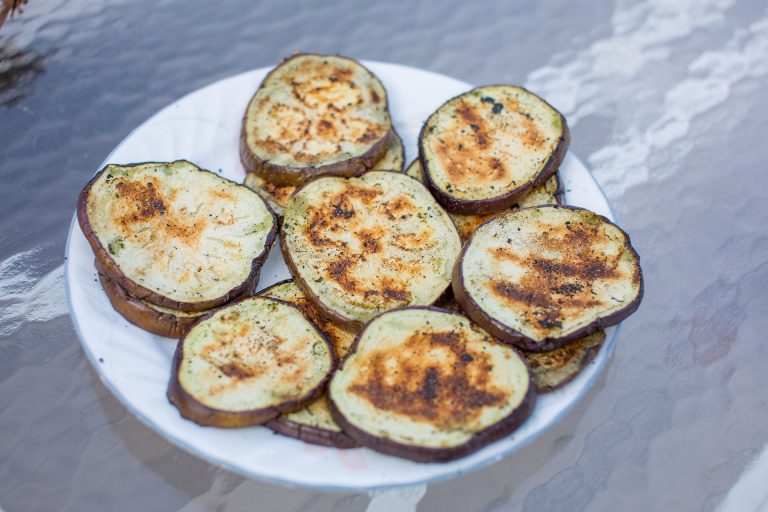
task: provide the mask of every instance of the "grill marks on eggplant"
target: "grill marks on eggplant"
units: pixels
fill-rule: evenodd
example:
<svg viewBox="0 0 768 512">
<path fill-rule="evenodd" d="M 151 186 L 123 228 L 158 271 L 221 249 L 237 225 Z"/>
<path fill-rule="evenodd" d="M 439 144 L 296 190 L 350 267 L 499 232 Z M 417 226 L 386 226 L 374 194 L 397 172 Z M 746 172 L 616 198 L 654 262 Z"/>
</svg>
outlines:
<svg viewBox="0 0 768 512">
<path fill-rule="evenodd" d="M 321 178 L 306 185 L 292 196 L 285 214 L 282 243 L 287 256 L 303 289 L 316 298 L 313 302 L 326 311 L 333 310 L 337 316 L 355 322 L 362 322 L 382 311 L 404 305 L 433 303 L 449 284 L 449 269 L 459 250 L 459 239 L 449 218 L 422 186 L 399 173 L 383 172 L 369 172 L 359 179 Z"/>
<path fill-rule="evenodd" d="M 497 342 L 492 336 L 476 327 L 464 316 L 440 309 L 427 307 L 406 307 L 381 314 L 366 324 L 341 367 L 335 374 L 329 387 L 332 414 L 348 434 L 372 449 L 422 462 L 451 460 L 472 452 L 492 441 L 510 433 L 528 417 L 535 402 L 535 392 L 527 364 L 513 348 Z"/>
<path fill-rule="evenodd" d="M 408 416 L 421 418 L 448 430 L 459 428 L 468 421 L 477 419 L 483 408 L 500 404 L 509 398 L 508 392 L 487 381 L 487 375 L 493 371 L 493 360 L 481 350 L 474 350 L 463 332 L 444 331 L 432 332 L 416 332 L 400 344 L 396 354 L 384 349 L 367 354 L 367 364 L 349 388 L 351 392 L 364 398 L 377 408 Z"/>
<path fill-rule="evenodd" d="M 386 93 L 380 82 L 371 72 L 355 61 L 344 57 L 300 54 L 286 60 L 266 77 L 249 104 L 244 120 L 241 151 L 246 168 L 279 185 L 301 184 L 313 175 L 324 174 L 355 175 L 373 166 L 383 155 L 391 132 L 391 122 L 387 108 Z"/>
<path fill-rule="evenodd" d="M 510 341 L 523 343 L 522 348 L 531 349 L 539 342 L 545 343 L 537 350 L 547 350 L 546 345 L 561 340 L 571 339 L 576 334 L 614 323 L 635 310 L 642 294 L 642 277 L 637 257 L 625 233 L 601 216 L 582 209 L 545 206 L 525 209 L 501 215 L 479 229 L 467 247 L 461 265 L 461 275 L 456 297 L 462 303 L 461 295 L 468 295 L 474 303 L 464 303 L 471 317 L 493 332 L 494 326 L 489 325 L 488 317 L 509 328 L 511 332 L 495 334 Z"/>
<path fill-rule="evenodd" d="M 186 311 L 204 310 L 221 304 L 241 294 L 256 277 L 263 258 L 274 238 L 276 228 L 274 217 L 262 199 L 245 188 L 185 161 L 125 165 L 107 165 L 86 187 L 81 195 L 78 218 L 85 233 L 105 271 L 131 294 L 158 305 Z"/>
<path fill-rule="evenodd" d="M 294 409 L 320 395 L 333 367 L 333 352 L 327 341 L 297 308 L 284 302 L 254 296 L 221 309 L 203 319 L 192 328 L 179 343 L 174 360 L 168 396 L 183 416 L 205 425 L 232 427 L 261 423 L 278 415 L 281 411 Z"/>
<path fill-rule="evenodd" d="M 463 214 L 495 212 L 512 205 L 516 197 L 532 186 L 539 184 L 556 170 L 567 148 L 568 136 L 564 118 L 558 112 L 537 96 L 519 87 L 507 86 L 488 86 L 475 89 L 446 102 L 429 118 L 420 135 L 420 155 L 429 178 L 427 182 L 442 204 L 450 211 Z"/>
</svg>

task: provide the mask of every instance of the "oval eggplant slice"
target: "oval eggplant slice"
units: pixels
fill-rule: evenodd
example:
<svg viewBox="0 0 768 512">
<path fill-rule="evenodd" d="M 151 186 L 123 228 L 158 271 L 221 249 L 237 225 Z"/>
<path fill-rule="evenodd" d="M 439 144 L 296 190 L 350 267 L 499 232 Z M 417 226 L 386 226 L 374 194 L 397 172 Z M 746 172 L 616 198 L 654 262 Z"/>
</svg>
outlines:
<svg viewBox="0 0 768 512">
<path fill-rule="evenodd" d="M 282 218 L 283 213 L 288 200 L 297 187 L 289 185 L 283 186 L 279 186 L 261 178 L 258 174 L 252 173 L 247 173 L 243 184 L 261 196 L 269 205 L 278 217 Z M 404 149 L 399 135 L 393 130 L 387 150 L 382 159 L 376 164 L 372 170 L 394 170 L 398 171 L 402 170 L 404 159 Z"/>
<path fill-rule="evenodd" d="M 552 391 L 565 385 L 578 375 L 581 371 L 585 367 L 592 361 L 599 351 L 605 339 L 605 332 L 600 330 L 568 343 L 561 347 L 551 351 L 540 353 L 534 353 L 528 352 L 524 354 L 532 371 L 537 390 L 541 393 Z"/>
<path fill-rule="evenodd" d="M 453 289 L 456 300 L 467 314 L 483 328 L 498 338 L 528 351 L 541 352 L 552 350 L 597 330 L 618 323 L 637 309 L 643 294 L 643 282 L 638 255 L 632 247 L 628 235 L 609 220 L 588 210 L 574 207 L 549 205 L 529 208 L 501 214 L 479 227 L 467 243 L 454 269 Z"/>
<path fill-rule="evenodd" d="M 459 237 L 449 217 L 422 185 L 401 173 L 374 171 L 357 178 L 324 177 L 310 182 L 294 193 L 286 207 L 281 233 L 281 244 L 286 261 L 297 283 L 322 315 L 347 328 L 354 329 L 378 313 L 406 305 L 429 305 L 435 302 L 449 286 L 451 270 L 461 246 Z"/>
<path fill-rule="evenodd" d="M 150 303 L 145 300 L 137 299 L 129 294 L 113 280 L 103 272 L 97 259 L 95 263 L 103 289 L 114 309 L 129 322 L 146 331 L 164 337 L 178 339 L 198 320 L 211 311 L 195 312 L 184 312 L 161 307 Z"/>
<path fill-rule="evenodd" d="M 281 434 L 314 444 L 340 448 L 350 448 L 359 446 L 357 442 L 348 436 L 333 419 L 328 408 L 326 393 L 297 411 L 283 414 L 267 422 L 265 426 Z M 291 279 L 276 284 L 260 292 L 259 295 L 286 301 L 298 307 L 307 319 L 313 322 L 332 344 L 337 358 L 345 357 L 356 335 L 352 332 L 345 330 L 329 321 L 322 318 L 311 305 L 302 291 Z"/>
<path fill-rule="evenodd" d="M 334 353 L 327 340 L 301 313 L 297 307 L 271 298 L 251 297 L 222 308 L 204 318 L 194 325 L 178 343 L 174 357 L 167 395 L 170 401 L 184 417 L 202 425 L 233 428 L 263 423 L 275 417 L 282 412 L 299 408 L 321 394 L 334 367 Z"/>
<path fill-rule="evenodd" d="M 541 184 L 558 169 L 569 144 L 569 131 L 564 117 L 550 105 L 534 94 L 520 87 L 497 85 L 476 88 L 448 101 L 432 114 L 423 127 L 419 139 L 419 151 L 427 185 L 441 204 L 450 212 L 461 214 L 486 214 L 500 211 L 510 207 L 529 189 Z"/>
<path fill-rule="evenodd" d="M 513 210 L 526 207 L 550 204 L 564 204 L 565 200 L 558 172 L 551 176 L 541 185 L 534 187 L 520 197 L 509 209 Z M 464 243 L 479 226 L 497 214 L 463 215 L 448 212 L 458 231 Z M 406 170 L 406 174 L 424 183 L 424 179 L 420 161 L 417 159 L 412 162 Z"/>
<path fill-rule="evenodd" d="M 299 54 L 287 59 L 268 74 L 249 103 L 244 117 L 241 138 L 241 159 L 246 170 L 258 174 L 264 179 L 276 185 L 298 185 L 320 175 L 355 176 L 373 167 L 386 151 L 392 128 L 385 89 L 376 76 L 358 62 L 345 57 L 308 54 Z"/>
<path fill-rule="evenodd" d="M 211 309 L 239 297 L 257 282 L 260 269 L 275 238 L 277 221 L 266 203 L 256 194 L 244 187 L 202 169 L 187 161 L 177 161 L 170 163 L 148 163 L 128 165 L 108 165 L 87 184 L 79 198 L 77 214 L 80 225 L 105 273 L 133 296 L 170 309 L 191 312 Z"/>
<path fill-rule="evenodd" d="M 498 342 L 462 315 L 435 308 L 409 307 L 384 313 L 370 321 L 359 334 L 349 354 L 328 385 L 332 415 L 346 432 L 362 444 L 374 450 L 420 462 L 448 461 L 467 455 L 513 431 L 528 418 L 534 407 L 536 394 L 529 369 L 523 357 L 512 347 Z"/>
</svg>

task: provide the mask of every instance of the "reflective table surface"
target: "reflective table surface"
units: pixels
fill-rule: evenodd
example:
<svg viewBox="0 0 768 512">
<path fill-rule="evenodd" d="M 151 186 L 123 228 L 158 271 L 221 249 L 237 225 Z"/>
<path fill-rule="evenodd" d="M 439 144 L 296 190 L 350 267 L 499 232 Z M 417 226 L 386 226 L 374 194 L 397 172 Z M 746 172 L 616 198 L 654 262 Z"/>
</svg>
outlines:
<svg viewBox="0 0 768 512">
<path fill-rule="evenodd" d="M 651 0 L 504 2 L 252 2 L 31 0 L 23 12 L 0 27 L 0 505 L 5 510 L 173 510 L 404 511 L 767 510 L 768 490 L 768 212 L 762 200 L 768 189 L 768 94 L 768 3 L 731 0 Z M 64 246 L 77 194 L 113 147 L 146 118 L 178 97 L 222 78 L 276 62 L 295 51 L 326 52 L 429 69 L 475 84 L 520 83 L 546 98 L 566 115 L 572 132 L 572 150 L 588 163 L 642 259 L 647 294 L 638 312 L 625 322 L 612 360 L 585 399 L 564 420 L 522 450 L 478 472 L 435 484 L 383 492 L 337 494 L 287 488 L 245 479 L 179 450 L 139 422 L 108 392 L 86 360 L 68 316 L 63 280 Z"/>
</svg>

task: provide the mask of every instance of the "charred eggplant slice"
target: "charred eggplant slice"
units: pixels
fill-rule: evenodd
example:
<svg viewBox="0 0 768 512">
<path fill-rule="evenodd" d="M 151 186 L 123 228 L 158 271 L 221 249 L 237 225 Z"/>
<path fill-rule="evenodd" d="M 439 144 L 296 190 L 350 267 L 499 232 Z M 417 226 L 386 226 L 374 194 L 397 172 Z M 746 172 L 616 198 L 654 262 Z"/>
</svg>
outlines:
<svg viewBox="0 0 768 512">
<path fill-rule="evenodd" d="M 382 157 L 387 148 L 392 130 L 385 89 L 376 76 L 355 60 L 339 56 L 299 54 L 287 59 L 268 74 L 251 100 L 244 116 L 241 137 L 241 159 L 246 171 L 255 173 L 275 185 L 299 185 L 315 177 L 323 175 L 354 176 L 372 168 Z"/>
<path fill-rule="evenodd" d="M 566 344 L 561 347 L 548 352 L 538 353 L 524 352 L 533 374 L 534 381 L 539 392 L 544 393 L 558 389 L 571 381 L 592 361 L 599 351 L 605 339 L 605 332 L 600 330 Z"/>
<path fill-rule="evenodd" d="M 438 205 L 425 187 L 399 172 L 371 171 L 358 178 L 323 177 L 306 184 L 292 195 L 286 208 L 281 233 L 281 244 L 286 261 L 297 283 L 322 315 L 349 329 L 354 329 L 381 312 L 407 305 L 432 305 L 444 292 L 450 283 L 450 273 L 461 246 L 458 234 L 446 212 Z"/>
<path fill-rule="evenodd" d="M 344 431 L 363 445 L 380 452 L 421 462 L 449 461 L 467 455 L 512 432 L 528 418 L 534 407 L 536 394 L 530 371 L 524 359 L 513 347 L 499 342 L 476 326 L 464 316 L 436 308 L 409 307 L 383 313 L 370 321 L 359 334 L 349 354 L 333 377 L 329 386 L 331 412 Z"/>
<path fill-rule="evenodd" d="M 440 203 L 450 212 L 461 214 L 486 214 L 501 211 L 510 207 L 528 190 L 542 183 L 558 169 L 569 144 L 569 131 L 564 117 L 543 99 L 520 87 L 504 85 L 476 88 L 448 101 L 432 114 L 423 127 L 419 139 L 419 151 L 427 185 Z"/>
<path fill-rule="evenodd" d="M 566 343 L 621 321 L 637 309 L 643 294 L 643 279 L 638 256 L 624 231 L 604 217 L 582 208 L 550 205 L 528 208 L 501 214 L 479 227 L 467 243 L 454 269 L 453 289 L 456 300 L 467 314 L 483 328 L 498 338 L 528 351 L 545 352 L 562 346 Z"/>
<path fill-rule="evenodd" d="M 87 184 L 79 198 L 77 214 L 79 223 L 105 274 L 133 296 L 163 307 L 186 312 L 206 311 L 239 297 L 257 282 L 260 269 L 274 240 L 277 228 L 275 216 L 264 201 L 249 189 L 183 160 L 169 163 L 148 163 L 128 165 L 108 165 Z"/>
<path fill-rule="evenodd" d="M 334 367 L 334 357 L 332 347 L 323 335 L 302 314 L 298 308 L 285 302 L 269 298 L 251 297 L 224 307 L 202 319 L 190 329 L 179 342 L 174 356 L 167 396 L 184 417 L 202 425 L 233 428 L 263 423 L 286 411 L 298 409 L 321 394 Z"/>
<path fill-rule="evenodd" d="M 564 204 L 565 200 L 558 172 L 551 176 L 541 185 L 534 187 L 524 194 L 513 204 L 508 208 L 511 210 L 533 206 L 549 204 Z M 448 212 L 458 231 L 464 243 L 478 227 L 497 214 L 462 215 Z M 420 160 L 416 159 L 410 164 L 404 173 L 424 183 L 424 180 Z"/>
<path fill-rule="evenodd" d="M 393 127 L 385 155 L 370 169 L 376 171 L 381 170 L 402 171 L 405 163 L 405 155 L 402 140 Z"/>
</svg>

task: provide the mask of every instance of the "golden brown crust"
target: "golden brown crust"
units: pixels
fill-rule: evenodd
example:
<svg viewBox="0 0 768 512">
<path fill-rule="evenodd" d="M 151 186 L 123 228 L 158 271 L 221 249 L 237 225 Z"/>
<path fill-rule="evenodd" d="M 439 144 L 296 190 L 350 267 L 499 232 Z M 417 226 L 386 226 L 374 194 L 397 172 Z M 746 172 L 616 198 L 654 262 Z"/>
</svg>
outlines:
<svg viewBox="0 0 768 512">
<path fill-rule="evenodd" d="M 250 272 L 244 281 L 221 296 L 214 299 L 195 302 L 186 302 L 174 300 L 139 284 L 126 275 L 112 257 L 108 248 L 101 243 L 88 217 L 88 198 L 91 187 L 98 180 L 108 167 L 107 165 L 89 181 L 79 195 L 77 207 L 77 218 L 81 229 L 89 243 L 102 269 L 103 273 L 112 279 L 131 296 L 147 301 L 160 306 L 185 312 L 206 311 L 222 305 L 242 296 L 249 290 L 257 284 L 261 267 L 265 261 L 275 239 L 277 231 L 277 219 L 269 206 L 264 203 L 272 218 L 272 227 L 266 237 L 263 251 L 252 260 Z M 141 203 L 147 203 L 147 214 L 152 214 L 159 206 L 148 197 L 144 198 L 140 190 L 137 192 Z M 143 163 L 128 164 L 121 167 L 134 167 L 149 164 Z M 200 168 L 198 172 L 204 172 L 219 177 L 214 173 Z"/>
<path fill-rule="evenodd" d="M 184 356 L 185 340 L 190 333 L 191 329 L 184 334 L 177 344 L 171 367 L 171 375 L 168 386 L 167 395 L 168 401 L 177 408 L 181 416 L 203 426 L 212 426 L 224 428 L 238 428 L 265 423 L 282 413 L 296 410 L 315 399 L 323 393 L 327 383 L 333 372 L 333 366 L 318 386 L 314 387 L 307 395 L 293 400 L 287 400 L 275 406 L 245 411 L 230 411 L 213 408 L 203 404 L 187 392 L 181 384 L 178 376 Z M 312 326 L 325 343 L 333 359 L 333 350 L 332 346 L 325 337 L 316 327 Z M 195 324 L 196 325 L 206 321 L 221 310 L 217 310 L 201 317 Z M 269 299 L 293 308 L 298 309 L 293 304 L 275 299 Z M 247 377 L 247 373 L 240 372 L 234 367 L 233 372 Z"/>
<path fill-rule="evenodd" d="M 474 90 L 449 99 L 425 123 L 419 135 L 419 153 L 426 185 L 441 205 L 449 212 L 463 215 L 495 213 L 512 207 L 522 195 L 532 188 L 543 184 L 559 167 L 567 151 L 570 141 L 570 132 L 565 118 L 542 98 L 538 98 L 559 116 L 562 132 L 547 160 L 533 179 L 520 184 L 515 188 L 504 193 L 481 199 L 462 199 L 437 184 L 431 173 L 432 162 L 426 156 L 427 137 L 431 134 L 430 123 L 443 107 L 475 91 Z M 488 151 L 493 142 L 494 135 L 483 120 L 483 115 L 473 110 L 470 105 L 463 104 L 456 110 L 462 122 L 472 129 L 455 133 L 455 140 L 441 139 L 436 151 L 444 161 L 448 163 L 447 171 L 452 180 L 471 182 L 486 174 L 502 181 L 510 173 L 509 164 L 492 155 Z M 526 116 L 521 119 L 529 125 L 525 130 L 523 142 L 526 146 L 538 146 L 542 144 L 541 136 Z M 512 110 L 513 106 L 499 103 L 500 111 Z M 476 171 L 469 174 L 468 169 L 478 165 L 484 172 Z M 514 87 L 528 94 L 535 95 L 520 87 Z M 485 86 L 484 89 L 504 86 Z"/>
<path fill-rule="evenodd" d="M 301 160 L 301 165 L 277 164 L 258 155 L 254 150 L 246 127 L 250 106 L 262 89 L 268 86 L 287 64 L 294 60 L 309 57 L 330 57 L 317 54 L 297 53 L 286 59 L 268 74 L 254 95 L 244 116 L 240 139 L 240 156 L 246 171 L 256 173 L 266 180 L 278 186 L 300 185 L 318 176 L 331 175 L 347 177 L 356 176 L 374 167 L 386 152 L 392 132 L 388 112 L 384 124 L 367 123 L 362 133 L 355 135 L 355 142 L 364 145 L 370 143 L 367 150 L 357 156 L 331 163 L 324 163 L 322 155 L 294 154 L 297 163 Z M 292 154 L 291 141 L 307 141 L 309 133 L 326 141 L 340 143 L 346 139 L 339 134 L 352 129 L 343 121 L 342 126 L 335 126 L 339 120 L 345 120 L 343 107 L 333 103 L 331 91 L 335 88 L 347 85 L 356 88 L 348 69 L 339 68 L 335 70 L 321 86 L 312 88 L 309 83 L 288 81 L 285 85 L 300 102 L 312 110 L 325 112 L 316 119 L 306 119 L 300 123 L 280 123 L 282 134 L 287 140 L 279 141 L 271 137 L 264 138 L 260 143 L 271 154 Z M 370 101 L 386 110 L 387 100 L 386 90 L 372 72 L 353 59 L 333 55 L 332 59 L 346 61 L 362 69 L 375 84 L 370 90 Z M 285 109 L 291 110 L 290 115 L 305 115 L 284 105 Z M 312 99 L 311 95 L 318 95 L 317 99 Z M 314 71 L 308 68 L 307 73 Z"/>
<path fill-rule="evenodd" d="M 550 248 L 566 254 L 568 263 L 553 262 L 541 257 L 534 257 L 522 263 L 531 270 L 519 285 L 507 283 L 502 280 L 492 283 L 492 292 L 509 303 L 511 307 L 524 307 L 531 321 L 545 329 L 557 327 L 566 309 L 576 311 L 591 304 L 592 298 L 587 288 L 570 280 L 588 281 L 595 279 L 622 279 L 626 277 L 615 273 L 616 262 L 607 257 L 601 259 L 589 251 L 590 247 L 584 252 L 581 242 L 589 239 L 590 234 L 582 229 L 575 229 L 559 241 L 553 233 Z M 567 343 L 620 322 L 636 311 L 642 299 L 644 288 L 641 268 L 637 263 L 632 280 L 639 288 L 637 295 L 624 307 L 607 315 L 599 317 L 587 325 L 565 335 L 548 335 L 540 339 L 533 339 L 494 318 L 484 311 L 467 291 L 463 274 L 463 261 L 472 239 L 464 247 L 454 267 L 452 285 L 455 300 L 473 321 L 497 338 L 529 352 L 546 352 L 561 347 Z M 624 249 L 639 263 L 639 257 L 632 246 L 628 235 L 608 219 L 583 208 L 551 205 L 541 208 L 559 208 L 588 213 L 598 221 L 614 226 L 625 238 Z M 497 254 L 498 258 L 518 258 L 508 250 Z M 521 212 L 539 207 L 532 207 L 517 211 Z M 571 227 L 562 228 L 571 231 Z"/>
</svg>

